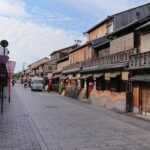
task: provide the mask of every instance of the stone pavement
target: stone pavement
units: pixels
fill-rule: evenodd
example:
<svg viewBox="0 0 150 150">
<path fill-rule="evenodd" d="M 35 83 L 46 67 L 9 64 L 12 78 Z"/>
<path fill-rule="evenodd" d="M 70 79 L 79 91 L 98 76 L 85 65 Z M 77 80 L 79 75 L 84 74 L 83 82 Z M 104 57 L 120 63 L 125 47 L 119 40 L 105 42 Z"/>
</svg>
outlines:
<svg viewBox="0 0 150 150">
<path fill-rule="evenodd" d="M 97 108 L 91 105 L 81 103 L 76 100 L 67 97 L 63 97 L 54 93 L 31 92 L 29 89 L 23 89 L 21 85 L 16 85 L 13 92 L 13 98 L 10 104 L 5 104 L 4 114 L 0 116 L 0 150 L 7 149 L 13 149 L 24 150 L 28 149 L 37 150 L 41 149 L 44 150 L 150 150 L 150 122 L 127 116 L 123 114 L 110 111 L 103 109 Z"/>
<path fill-rule="evenodd" d="M 22 104 L 19 100 L 17 96 L 15 91 L 13 89 L 13 96 L 12 94 L 11 104 L 10 102 L 9 104 L 7 99 L 4 99 L 4 113 L 2 114 L 0 114 L 0 150 L 41 150 L 41 148 L 35 135 L 28 119 L 28 115 L 25 110 Z"/>
</svg>

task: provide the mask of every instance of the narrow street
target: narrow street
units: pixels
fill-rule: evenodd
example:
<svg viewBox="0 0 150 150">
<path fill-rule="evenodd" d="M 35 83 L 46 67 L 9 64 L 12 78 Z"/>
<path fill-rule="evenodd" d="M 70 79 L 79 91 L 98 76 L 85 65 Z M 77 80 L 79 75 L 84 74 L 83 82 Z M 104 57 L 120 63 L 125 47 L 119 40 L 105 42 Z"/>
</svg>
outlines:
<svg viewBox="0 0 150 150">
<path fill-rule="evenodd" d="M 26 89 L 21 86 L 23 85 L 16 85 L 13 88 L 12 99 L 9 105 L 6 98 L 5 101 L 4 114 L 0 114 L 0 150 L 150 150 L 150 127 L 149 122 L 127 116 L 121 113 L 113 112 L 103 109 L 97 108 L 91 105 L 81 103 L 76 100 L 67 97 L 63 97 L 57 94 L 53 93 L 35 92 L 31 92 L 29 88 Z"/>
</svg>

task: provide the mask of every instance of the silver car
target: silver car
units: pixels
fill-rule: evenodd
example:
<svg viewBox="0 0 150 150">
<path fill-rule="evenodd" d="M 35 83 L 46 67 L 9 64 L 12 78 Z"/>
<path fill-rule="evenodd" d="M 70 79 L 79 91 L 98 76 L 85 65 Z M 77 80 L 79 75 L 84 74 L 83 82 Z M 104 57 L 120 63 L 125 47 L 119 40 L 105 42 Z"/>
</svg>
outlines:
<svg viewBox="0 0 150 150">
<path fill-rule="evenodd" d="M 44 91 L 43 90 L 43 82 L 44 82 L 43 78 L 32 78 L 31 83 L 31 91 L 36 90 Z"/>
</svg>

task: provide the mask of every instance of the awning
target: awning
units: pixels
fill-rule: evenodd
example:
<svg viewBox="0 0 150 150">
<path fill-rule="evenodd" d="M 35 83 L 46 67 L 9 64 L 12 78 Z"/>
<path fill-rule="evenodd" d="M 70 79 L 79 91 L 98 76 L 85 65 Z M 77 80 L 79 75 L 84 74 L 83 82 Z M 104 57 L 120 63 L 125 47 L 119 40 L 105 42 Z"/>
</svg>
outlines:
<svg viewBox="0 0 150 150">
<path fill-rule="evenodd" d="M 94 67 L 83 68 L 81 72 L 86 73 L 90 72 L 99 71 L 99 66 L 92 66 Z"/>
<path fill-rule="evenodd" d="M 98 74 L 94 74 L 94 78 L 99 78 L 105 75 L 102 73 Z"/>
<path fill-rule="evenodd" d="M 104 37 L 98 38 L 92 41 L 91 42 L 93 48 L 97 48 L 107 44 L 109 44 L 110 40 L 106 38 L 108 37 L 105 36 Z"/>
<path fill-rule="evenodd" d="M 71 77 L 70 80 L 76 80 L 78 78 L 76 77 Z"/>
<path fill-rule="evenodd" d="M 96 66 L 85 68 L 84 68 L 80 71 L 83 73 L 89 73 L 97 71 L 107 70 L 118 69 L 126 68 L 128 64 L 128 62 L 123 62 L 119 63 L 107 64 L 104 64 L 100 66 Z"/>
<path fill-rule="evenodd" d="M 62 71 L 62 75 L 63 74 L 76 73 L 80 71 L 80 68 L 76 68 L 74 69 L 66 70 Z"/>
<path fill-rule="evenodd" d="M 133 81 L 137 81 L 146 82 L 150 82 L 150 75 L 138 75 L 131 77 L 130 80 Z"/>
<path fill-rule="evenodd" d="M 67 76 L 63 76 L 65 77 L 61 77 L 61 80 L 66 80 L 70 78 Z"/>
<path fill-rule="evenodd" d="M 52 79 L 56 79 L 60 77 L 60 75 L 54 75 L 56 76 L 52 77 Z"/>
<path fill-rule="evenodd" d="M 94 75 L 91 74 L 87 74 L 89 75 L 85 75 L 80 78 L 81 79 L 87 79 L 92 77 Z"/>
<path fill-rule="evenodd" d="M 122 73 L 119 72 L 115 72 L 110 74 L 110 78 L 114 78 L 120 75 Z"/>
<path fill-rule="evenodd" d="M 61 70 L 57 70 L 52 73 L 54 74 L 59 74 L 63 71 Z"/>
</svg>

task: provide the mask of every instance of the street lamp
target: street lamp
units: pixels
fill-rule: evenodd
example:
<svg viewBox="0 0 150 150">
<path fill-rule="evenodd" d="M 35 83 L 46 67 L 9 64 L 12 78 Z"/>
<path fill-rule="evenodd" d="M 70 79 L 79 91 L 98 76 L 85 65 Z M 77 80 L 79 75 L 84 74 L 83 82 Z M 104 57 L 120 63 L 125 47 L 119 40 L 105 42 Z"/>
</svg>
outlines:
<svg viewBox="0 0 150 150">
<path fill-rule="evenodd" d="M 8 46 L 8 41 L 6 40 L 2 40 L 0 43 L 0 44 L 4 49 L 3 51 L 0 51 L 1 52 L 0 55 L 0 62 L 3 64 L 7 62 L 8 60 L 8 56 L 6 54 L 6 49 L 5 48 Z M 1 113 L 3 113 L 3 107 L 4 93 L 3 95 L 4 87 L 4 79 L 5 73 L 4 75 L 5 71 L 3 67 L 2 68 L 2 72 L 1 73 L 2 77 L 1 86 L 1 98 L 2 96 L 1 101 Z"/>
<path fill-rule="evenodd" d="M 8 75 L 9 82 L 8 83 L 9 87 L 8 88 L 9 102 L 10 102 L 11 90 L 10 85 L 11 87 L 11 83 L 12 75 L 14 71 L 16 64 L 16 62 L 14 61 L 9 61 L 6 63 L 6 67 Z"/>
<path fill-rule="evenodd" d="M 3 48 L 4 48 L 4 52 L 3 55 L 5 55 L 5 51 L 7 51 L 5 49 L 9 44 L 7 40 L 2 40 L 0 43 Z"/>
</svg>

